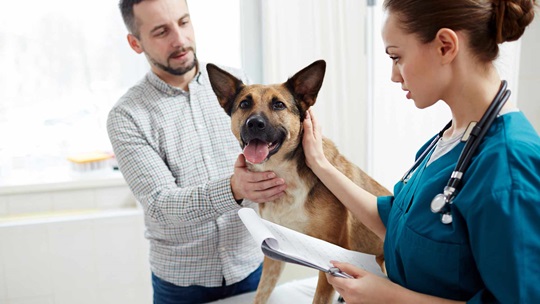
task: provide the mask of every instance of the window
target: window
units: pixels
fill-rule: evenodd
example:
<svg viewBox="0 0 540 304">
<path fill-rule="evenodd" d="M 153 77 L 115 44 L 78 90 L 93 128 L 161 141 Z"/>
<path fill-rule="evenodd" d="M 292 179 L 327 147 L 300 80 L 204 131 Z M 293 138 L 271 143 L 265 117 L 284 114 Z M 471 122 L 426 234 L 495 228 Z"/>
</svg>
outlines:
<svg viewBox="0 0 540 304">
<path fill-rule="evenodd" d="M 83 1 L 57 0 L 47 1 L 32 0 L 10 3 L 9 9 L 0 10 L 0 127 L 0 176 L 5 178 L 15 170 L 38 171 L 67 165 L 66 157 L 75 153 L 111 150 L 106 131 L 106 119 L 109 110 L 126 90 L 140 80 L 149 69 L 144 55 L 138 55 L 129 48 L 126 38 L 127 33 L 118 8 L 118 1 L 105 0 Z M 194 24 L 200 60 L 240 67 L 240 41 L 239 0 L 197 0 L 188 1 Z"/>
</svg>

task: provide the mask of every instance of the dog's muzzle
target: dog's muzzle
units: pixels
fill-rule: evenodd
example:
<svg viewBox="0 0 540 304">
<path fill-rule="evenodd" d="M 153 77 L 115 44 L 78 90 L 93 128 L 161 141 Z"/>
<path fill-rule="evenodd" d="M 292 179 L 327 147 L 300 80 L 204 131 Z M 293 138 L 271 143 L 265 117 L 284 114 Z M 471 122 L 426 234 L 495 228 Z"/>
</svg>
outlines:
<svg viewBox="0 0 540 304">
<path fill-rule="evenodd" d="M 242 141 L 243 153 L 247 161 L 254 164 L 259 164 L 267 160 L 269 157 L 277 152 L 281 146 L 285 137 L 286 132 L 281 131 L 270 124 L 265 116 L 256 114 L 249 117 L 246 121 L 242 129 L 241 135 Z"/>
</svg>

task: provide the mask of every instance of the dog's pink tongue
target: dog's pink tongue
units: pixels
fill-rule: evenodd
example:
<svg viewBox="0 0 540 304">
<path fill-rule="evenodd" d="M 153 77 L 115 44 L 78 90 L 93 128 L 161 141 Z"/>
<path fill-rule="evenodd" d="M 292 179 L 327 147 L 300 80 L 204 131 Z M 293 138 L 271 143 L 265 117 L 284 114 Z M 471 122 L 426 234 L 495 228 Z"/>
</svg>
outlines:
<svg viewBox="0 0 540 304">
<path fill-rule="evenodd" d="M 267 157 L 269 153 L 268 144 L 264 142 L 257 140 L 253 140 L 249 142 L 249 143 L 244 149 L 243 153 L 247 161 L 254 164 L 258 164 L 263 162 Z"/>
</svg>

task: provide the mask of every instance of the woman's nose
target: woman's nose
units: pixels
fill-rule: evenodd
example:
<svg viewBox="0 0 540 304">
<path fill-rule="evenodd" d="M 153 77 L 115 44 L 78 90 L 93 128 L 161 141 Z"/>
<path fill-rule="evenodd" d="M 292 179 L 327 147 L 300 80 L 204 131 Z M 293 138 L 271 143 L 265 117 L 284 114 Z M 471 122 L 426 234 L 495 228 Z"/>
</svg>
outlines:
<svg viewBox="0 0 540 304">
<path fill-rule="evenodd" d="M 399 83 L 403 82 L 403 79 L 399 70 L 396 66 L 397 65 L 393 65 L 392 68 L 391 77 L 391 81 L 394 82 Z"/>
</svg>

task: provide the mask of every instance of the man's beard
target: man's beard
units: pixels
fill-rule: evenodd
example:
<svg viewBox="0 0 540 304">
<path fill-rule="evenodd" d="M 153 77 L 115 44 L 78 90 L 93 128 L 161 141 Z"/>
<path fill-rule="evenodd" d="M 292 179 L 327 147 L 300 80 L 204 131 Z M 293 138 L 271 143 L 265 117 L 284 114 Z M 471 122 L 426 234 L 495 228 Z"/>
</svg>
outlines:
<svg viewBox="0 0 540 304">
<path fill-rule="evenodd" d="M 167 60 L 167 66 L 160 63 L 158 61 L 147 55 L 148 58 L 153 65 L 164 71 L 176 76 L 180 76 L 185 74 L 192 70 L 193 68 L 197 66 L 198 62 L 198 60 L 196 54 L 193 49 L 194 48 L 186 48 L 188 49 L 183 49 L 176 51 L 171 54 Z M 187 51 L 185 50 L 192 51 L 194 55 L 194 60 L 186 65 L 178 68 L 172 68 L 169 63 L 169 60 L 173 57 L 177 56 L 178 54 L 179 53 Z"/>
</svg>

